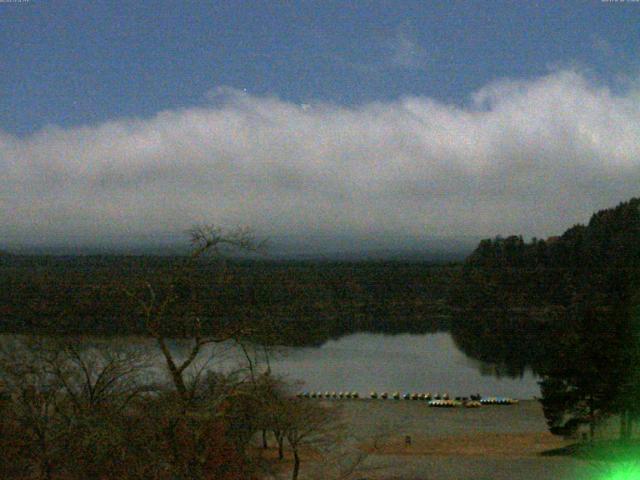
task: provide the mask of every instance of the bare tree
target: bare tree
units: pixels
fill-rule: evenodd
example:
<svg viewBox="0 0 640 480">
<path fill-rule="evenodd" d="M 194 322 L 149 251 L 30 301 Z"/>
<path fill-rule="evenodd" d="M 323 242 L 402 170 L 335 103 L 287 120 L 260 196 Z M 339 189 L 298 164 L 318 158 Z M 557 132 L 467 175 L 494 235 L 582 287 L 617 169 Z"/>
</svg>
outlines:
<svg viewBox="0 0 640 480">
<path fill-rule="evenodd" d="M 63 387 L 77 414 L 92 412 L 102 408 L 121 411 L 134 399 L 150 388 L 141 381 L 144 372 L 150 365 L 148 354 L 142 351 L 125 351 L 114 349 L 113 346 L 99 341 L 90 343 L 83 339 L 67 338 L 54 340 L 41 349 L 47 366 Z"/>
<path fill-rule="evenodd" d="M 257 252 L 264 252 L 268 244 L 267 240 L 259 240 L 251 228 L 245 227 L 240 227 L 230 230 L 226 230 L 220 226 L 212 225 L 197 225 L 188 230 L 188 234 L 193 247 L 192 258 L 197 258 L 206 254 L 212 254 L 218 257 L 230 249 L 234 251 Z"/>
<path fill-rule="evenodd" d="M 266 439 L 266 434 L 270 431 L 273 435 L 277 443 L 279 460 L 284 459 L 284 448 L 285 432 L 289 424 L 289 403 L 290 399 L 286 391 L 286 385 L 284 381 L 279 378 L 274 376 L 267 370 L 257 378 L 253 384 L 254 394 L 259 401 L 258 421 L 262 435 L 263 448 L 267 448 Z"/>
<path fill-rule="evenodd" d="M 238 336 L 234 339 L 236 344 L 240 349 L 244 357 L 250 380 L 255 394 L 262 401 L 261 420 L 263 425 L 261 429 L 262 439 L 262 445 L 264 449 L 268 448 L 267 434 L 270 429 L 273 433 L 279 446 L 279 458 L 283 459 L 283 430 L 279 428 L 271 428 L 275 420 L 273 416 L 278 414 L 281 401 L 284 397 L 284 382 L 272 375 L 271 366 L 271 357 L 276 349 L 273 345 L 277 340 L 277 327 L 270 321 L 261 321 L 250 331 L 250 337 Z"/>
<path fill-rule="evenodd" d="M 62 385 L 59 380 L 47 367 L 40 354 L 41 339 L 28 339 L 4 338 L 0 350 L 0 372 L 6 393 L 10 399 L 10 403 L 5 410 L 5 426 L 13 426 L 14 441 L 22 444 L 24 448 L 21 453 L 26 456 L 24 468 L 34 470 L 33 474 L 39 479 L 52 480 L 54 473 L 54 459 L 61 448 L 60 439 L 66 430 L 66 423 L 68 416 L 64 414 L 66 406 Z"/>
<path fill-rule="evenodd" d="M 200 259 L 206 255 L 213 255 L 215 259 L 220 259 L 222 254 L 229 249 L 248 252 L 262 252 L 266 247 L 266 242 L 257 240 L 251 229 L 241 228 L 227 231 L 220 227 L 212 225 L 202 225 L 194 227 L 188 231 L 193 250 L 186 264 L 174 272 L 174 280 L 170 282 L 168 291 L 161 297 L 150 283 L 146 283 L 146 294 L 136 294 L 130 290 L 126 293 L 137 302 L 142 312 L 148 333 L 154 338 L 163 356 L 172 382 L 179 397 L 186 406 L 193 400 L 198 384 L 186 382 L 186 372 L 202 354 L 205 347 L 210 344 L 223 342 L 235 338 L 248 335 L 248 328 L 244 325 L 218 328 L 215 333 L 205 332 L 200 317 L 187 314 L 180 318 L 167 318 L 171 307 L 176 301 L 178 297 L 175 291 L 175 285 L 179 278 L 188 280 L 190 274 L 197 266 Z M 185 358 L 178 360 L 168 345 L 170 331 L 165 326 L 166 321 L 179 322 L 188 327 L 181 330 L 187 331 L 191 346 Z"/>
<path fill-rule="evenodd" d="M 312 447 L 321 448 L 336 443 L 336 434 L 339 427 L 336 421 L 338 414 L 334 409 L 330 409 L 319 404 L 315 404 L 302 399 L 290 399 L 288 407 L 288 423 L 284 435 L 293 452 L 294 462 L 292 472 L 292 480 L 298 480 L 301 463 L 301 452 L 304 447 Z"/>
<path fill-rule="evenodd" d="M 26 472 L 31 471 L 31 477 L 48 480 L 64 473 L 64 478 L 119 478 L 123 473 L 124 460 L 144 459 L 140 449 L 131 448 L 142 435 L 137 431 L 135 437 L 126 427 L 125 408 L 142 393 L 143 387 L 139 380 L 142 369 L 140 354 L 115 351 L 103 344 L 84 344 L 76 339 L 62 339 L 47 337 L 3 338 L 0 354 L 0 374 L 7 394 L 3 410 L 3 439 L 9 447 L 21 445 L 19 449 L 5 450 L 3 472 L 11 471 L 11 478 L 20 478 L 19 471 Z M 129 461 L 128 470 L 133 471 L 136 463 Z"/>
<path fill-rule="evenodd" d="M 315 462 L 311 471 L 308 475 L 310 479 L 323 479 L 330 478 L 336 480 L 349 480 L 362 478 L 385 467 L 380 465 L 372 465 L 368 460 L 371 456 L 376 454 L 390 436 L 387 428 L 379 428 L 373 434 L 369 433 L 364 436 L 360 436 L 349 433 L 339 425 L 334 434 L 335 442 L 326 442 L 318 452 L 321 460 Z"/>
<path fill-rule="evenodd" d="M 206 374 L 212 361 L 213 350 L 209 346 L 249 335 L 250 328 L 242 322 L 210 324 L 204 327 L 197 298 L 201 285 L 192 284 L 197 280 L 196 270 L 202 266 L 206 256 L 218 262 L 217 275 L 225 275 L 225 270 L 220 261 L 226 251 L 259 252 L 265 248 L 265 243 L 258 241 L 252 231 L 246 228 L 227 230 L 211 225 L 201 225 L 188 231 L 193 250 L 187 260 L 169 273 L 168 286 L 163 291 L 147 282 L 142 292 L 127 291 L 128 295 L 137 302 L 144 319 L 148 334 L 153 337 L 163 358 L 177 401 L 173 402 L 170 395 L 162 397 L 163 423 L 163 435 L 166 440 L 171 467 L 177 479 L 202 479 L 210 458 L 212 425 L 224 431 L 229 423 L 234 425 L 233 434 L 238 437 L 239 432 L 246 430 L 249 436 L 253 434 L 251 422 L 244 421 L 247 412 L 253 412 L 253 402 L 239 401 L 248 397 L 237 394 L 241 391 L 238 386 L 227 383 L 224 388 L 205 383 L 219 378 Z M 170 343 L 177 330 L 188 345 L 186 354 L 181 356 L 170 348 Z M 210 319 L 213 312 L 204 312 Z M 183 302 L 180 308 L 176 308 L 179 302 Z M 241 448 L 235 453 L 242 455 Z"/>
</svg>

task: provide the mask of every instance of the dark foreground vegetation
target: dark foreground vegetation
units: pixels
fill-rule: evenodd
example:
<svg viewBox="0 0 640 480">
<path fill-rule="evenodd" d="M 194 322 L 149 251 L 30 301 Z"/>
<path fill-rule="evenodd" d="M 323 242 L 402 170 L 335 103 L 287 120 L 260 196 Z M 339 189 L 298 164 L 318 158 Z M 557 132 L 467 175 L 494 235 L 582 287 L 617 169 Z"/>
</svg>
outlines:
<svg viewBox="0 0 640 480">
<path fill-rule="evenodd" d="M 201 347 L 214 338 L 194 337 L 187 358 L 168 353 L 165 357 L 168 374 L 150 382 L 150 359 L 126 346 L 115 350 L 112 345 L 89 339 L 41 337 L 2 338 L 0 354 L 0 478 L 55 480 L 59 479 L 222 480 L 243 480 L 257 478 L 288 467 L 292 479 L 296 479 L 302 466 L 303 453 L 310 448 L 329 457 L 342 443 L 336 412 L 317 403 L 297 399 L 289 395 L 286 386 L 255 361 L 250 369 L 224 374 L 204 370 Z M 268 442 L 277 447 L 279 456 L 270 458 L 264 454 Z M 356 466 L 358 458 L 349 459 L 343 452 L 331 461 L 349 461 L 349 466 Z M 290 467 L 283 464 L 285 452 L 294 458 Z M 158 336 L 158 347 L 162 350 L 163 340 Z"/>
</svg>

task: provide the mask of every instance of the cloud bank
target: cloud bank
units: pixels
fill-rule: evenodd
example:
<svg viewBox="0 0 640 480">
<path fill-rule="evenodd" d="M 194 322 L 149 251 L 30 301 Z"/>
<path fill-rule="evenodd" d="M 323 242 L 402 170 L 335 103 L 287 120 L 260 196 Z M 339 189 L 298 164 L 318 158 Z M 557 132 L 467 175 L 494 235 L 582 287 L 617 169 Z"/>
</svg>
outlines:
<svg viewBox="0 0 640 480">
<path fill-rule="evenodd" d="M 393 246 L 396 238 L 477 237 L 521 233 L 527 236 L 546 236 L 588 219 L 591 212 L 640 194 L 640 93 L 632 88 L 619 94 L 592 82 L 578 71 L 566 70 L 528 81 L 503 81 L 488 85 L 473 95 L 468 106 L 460 107 L 417 96 L 353 107 L 319 104 L 301 106 L 271 97 L 258 97 L 223 88 L 204 107 L 162 112 L 149 119 L 123 119 L 81 128 L 49 127 L 24 138 L 0 132 L 0 244 L 99 244 L 161 239 L 165 235 L 176 235 L 198 222 L 254 226 L 262 235 L 355 240 L 379 238 Z"/>
</svg>

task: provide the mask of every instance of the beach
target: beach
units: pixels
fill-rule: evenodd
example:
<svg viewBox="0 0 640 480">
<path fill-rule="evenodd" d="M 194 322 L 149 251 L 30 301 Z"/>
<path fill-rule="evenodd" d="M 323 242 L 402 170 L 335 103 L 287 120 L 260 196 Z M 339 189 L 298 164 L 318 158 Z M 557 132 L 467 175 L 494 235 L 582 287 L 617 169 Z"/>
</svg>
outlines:
<svg viewBox="0 0 640 480">
<path fill-rule="evenodd" d="M 383 479 L 494 480 L 555 480 L 585 478 L 593 478 L 594 466 L 583 461 L 570 458 L 541 456 L 542 452 L 564 446 L 572 442 L 548 433 L 541 407 L 536 400 L 526 400 L 512 406 L 485 406 L 474 409 L 460 408 L 442 409 L 427 407 L 426 402 L 405 400 L 366 400 L 327 401 L 340 404 L 341 414 L 346 429 L 358 448 L 366 454 L 366 459 L 351 478 L 364 479 Z"/>
</svg>

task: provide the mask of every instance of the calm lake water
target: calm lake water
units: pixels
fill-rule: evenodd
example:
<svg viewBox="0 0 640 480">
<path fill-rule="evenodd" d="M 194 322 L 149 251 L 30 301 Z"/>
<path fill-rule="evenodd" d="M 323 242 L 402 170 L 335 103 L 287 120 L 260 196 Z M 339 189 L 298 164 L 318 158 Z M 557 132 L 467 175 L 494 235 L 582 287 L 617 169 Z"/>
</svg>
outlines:
<svg viewBox="0 0 640 480">
<path fill-rule="evenodd" d="M 524 399 L 540 396 L 536 375 L 526 370 L 519 378 L 512 378 L 502 375 L 496 366 L 479 362 L 468 357 L 456 346 L 450 334 L 445 332 L 425 334 L 402 334 L 390 335 L 375 333 L 358 333 L 328 341 L 320 347 L 280 347 L 269 355 L 272 372 L 295 384 L 295 391 L 355 391 L 368 396 L 369 391 L 448 393 L 452 396 L 467 396 L 477 393 L 486 396 L 507 396 Z M 237 344 L 228 343 L 208 345 L 200 358 L 207 358 L 208 362 L 201 361 L 197 366 L 228 372 L 248 364 Z M 165 376 L 164 362 L 152 338 L 130 337 L 93 339 L 114 349 L 148 351 L 154 367 L 150 373 L 151 377 Z M 169 344 L 177 358 L 187 356 L 190 346 L 188 342 L 175 340 Z M 259 350 L 250 354 L 258 356 L 264 368 L 264 354 Z"/>
<path fill-rule="evenodd" d="M 273 370 L 291 380 L 302 380 L 301 390 L 357 391 L 361 394 L 371 391 L 432 392 L 447 392 L 453 396 L 467 396 L 474 393 L 490 396 L 510 396 L 516 398 L 532 398 L 540 393 L 536 375 L 527 370 L 520 378 L 497 377 L 497 371 L 493 366 L 481 363 L 469 358 L 456 347 L 449 333 L 388 335 L 367 333 L 358 333 L 327 342 L 320 348 L 293 348 L 284 350 L 283 355 L 272 363 Z"/>
<path fill-rule="evenodd" d="M 450 334 L 444 333 L 387 335 L 375 333 L 357 333 L 329 341 L 320 347 L 292 347 L 280 348 L 269 356 L 272 372 L 285 377 L 289 382 L 298 382 L 297 391 L 356 391 L 363 395 L 373 390 L 380 392 L 384 391 L 448 393 L 452 396 L 467 396 L 477 393 L 487 396 L 508 396 L 521 399 L 532 398 L 540 394 L 537 378 L 531 371 L 525 371 L 519 378 L 512 378 L 502 375 L 496 366 L 479 362 L 468 357 L 456 346 Z M 215 368 L 228 371 L 246 362 L 237 346 L 229 344 L 212 346 L 208 352 L 213 354 L 211 365 Z M 177 341 L 173 346 L 176 352 L 186 352 Z"/>
</svg>

